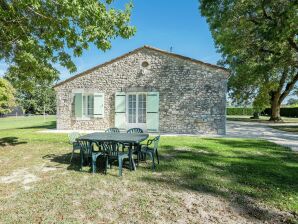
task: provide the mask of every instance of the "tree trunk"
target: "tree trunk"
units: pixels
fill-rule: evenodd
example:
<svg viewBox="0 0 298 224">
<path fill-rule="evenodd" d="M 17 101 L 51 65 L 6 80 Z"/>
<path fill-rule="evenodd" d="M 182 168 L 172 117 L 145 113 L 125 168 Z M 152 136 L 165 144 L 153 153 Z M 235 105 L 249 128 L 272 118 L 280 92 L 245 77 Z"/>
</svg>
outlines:
<svg viewBox="0 0 298 224">
<path fill-rule="evenodd" d="M 282 121 L 280 114 L 280 105 L 281 107 L 280 98 L 280 94 L 276 93 L 272 96 L 271 103 L 271 115 L 269 120 L 272 121 L 277 122 Z"/>
</svg>

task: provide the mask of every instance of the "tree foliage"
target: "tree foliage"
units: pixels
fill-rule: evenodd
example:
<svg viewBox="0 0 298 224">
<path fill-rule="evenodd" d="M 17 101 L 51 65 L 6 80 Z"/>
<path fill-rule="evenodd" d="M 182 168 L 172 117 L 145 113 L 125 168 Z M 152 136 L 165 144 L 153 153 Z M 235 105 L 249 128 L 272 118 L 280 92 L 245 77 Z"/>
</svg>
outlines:
<svg viewBox="0 0 298 224">
<path fill-rule="evenodd" d="M 15 95 L 15 90 L 9 82 L 3 78 L 0 78 L 0 114 L 6 114 L 10 112 L 11 110 L 15 105 L 15 100 L 14 93 Z"/>
<path fill-rule="evenodd" d="M 26 114 L 44 114 L 42 113 L 51 114 L 55 114 L 56 112 L 56 95 L 55 90 L 51 87 L 53 86 L 53 82 L 49 82 L 48 80 L 44 80 L 44 81 L 35 82 L 35 83 L 31 85 L 35 87 L 29 90 L 21 88 L 20 88 L 16 90 L 16 101 L 18 105 L 22 107 L 22 108 Z M 15 85 L 15 82 L 11 84 Z"/>
<path fill-rule="evenodd" d="M 50 81 L 58 79 L 58 70 L 53 66 L 57 63 L 73 72 L 76 71 L 76 67 L 71 58 L 72 55 L 77 56 L 82 55 L 83 50 L 88 48 L 91 42 L 99 49 L 104 51 L 111 48 L 111 39 L 118 37 L 127 38 L 131 37 L 135 32 L 135 28 L 129 25 L 132 4 L 128 4 L 124 10 L 119 10 L 112 8 L 111 4 L 112 0 L 29 0 L 0 0 L 0 58 L 6 61 L 9 65 L 7 76 L 14 80 L 15 76 L 25 88 L 33 88 L 32 83 L 46 79 Z"/>
<path fill-rule="evenodd" d="M 282 102 L 289 94 L 293 89 L 298 79 L 298 56 L 298 0 L 247 0 L 243 1 L 233 0 L 201 0 L 200 11 L 206 17 L 219 52 L 223 55 L 221 63 L 228 66 L 231 71 L 231 76 L 229 82 L 229 88 L 232 98 L 238 101 L 247 102 L 256 100 L 255 104 L 259 107 L 266 107 L 266 104 L 270 103 L 273 110 L 272 115 L 277 120 L 279 116 L 279 108 Z"/>
<path fill-rule="evenodd" d="M 287 105 L 293 106 L 294 104 L 295 106 L 298 105 L 298 99 L 296 98 L 290 98 L 289 100 L 288 98 Z"/>
</svg>

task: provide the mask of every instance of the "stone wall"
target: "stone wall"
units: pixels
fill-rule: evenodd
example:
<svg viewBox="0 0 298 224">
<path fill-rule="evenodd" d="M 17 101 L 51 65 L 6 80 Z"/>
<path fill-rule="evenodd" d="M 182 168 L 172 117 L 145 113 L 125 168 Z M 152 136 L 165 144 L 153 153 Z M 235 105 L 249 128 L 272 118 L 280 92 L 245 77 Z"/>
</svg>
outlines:
<svg viewBox="0 0 298 224">
<path fill-rule="evenodd" d="M 154 50 L 144 48 L 134 53 L 94 70 L 92 70 L 87 74 L 78 77 L 56 87 L 57 97 L 57 129 L 84 129 L 101 130 L 114 126 L 114 109 L 115 92 L 136 88 L 158 91 L 160 95 L 160 132 L 172 133 L 211 134 L 225 134 L 226 103 L 227 76 L 222 69 L 217 68 L 161 53 Z M 71 105 L 73 98 L 72 89 L 93 89 L 98 92 L 105 93 L 104 118 L 94 118 L 90 120 L 76 120 L 72 115 Z M 147 61 L 149 65 L 145 68 L 141 64 Z"/>
</svg>

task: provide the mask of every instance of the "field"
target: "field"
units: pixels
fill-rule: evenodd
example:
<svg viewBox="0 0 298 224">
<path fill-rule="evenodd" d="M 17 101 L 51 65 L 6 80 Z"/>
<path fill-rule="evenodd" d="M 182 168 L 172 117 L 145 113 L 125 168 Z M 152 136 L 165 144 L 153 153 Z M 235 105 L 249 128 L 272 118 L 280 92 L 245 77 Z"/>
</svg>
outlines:
<svg viewBox="0 0 298 224">
<path fill-rule="evenodd" d="M 142 163 L 134 173 L 124 168 L 123 177 L 118 177 L 116 164 L 106 175 L 97 173 L 91 174 L 87 166 L 80 172 L 78 156 L 70 163 L 70 146 L 67 141 L 67 134 L 40 133 L 39 131 L 55 127 L 55 117 L 49 116 L 44 121 L 43 117 L 7 118 L 0 118 L 0 223 L 157 223 L 296 223 L 298 212 L 298 155 L 288 149 L 263 140 L 186 137 L 171 137 L 161 136 L 160 148 L 161 162 L 156 171 L 152 172 L 150 168 L 150 163 Z"/>
</svg>

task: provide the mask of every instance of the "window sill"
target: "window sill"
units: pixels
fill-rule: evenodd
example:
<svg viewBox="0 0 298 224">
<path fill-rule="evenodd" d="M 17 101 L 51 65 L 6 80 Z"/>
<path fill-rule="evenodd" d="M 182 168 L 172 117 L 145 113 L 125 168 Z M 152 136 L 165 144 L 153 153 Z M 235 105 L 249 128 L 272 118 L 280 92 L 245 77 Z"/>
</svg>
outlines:
<svg viewBox="0 0 298 224">
<path fill-rule="evenodd" d="M 72 120 L 79 121 L 84 121 L 95 120 L 102 119 L 105 117 L 84 117 L 80 118 L 72 117 Z"/>
</svg>

